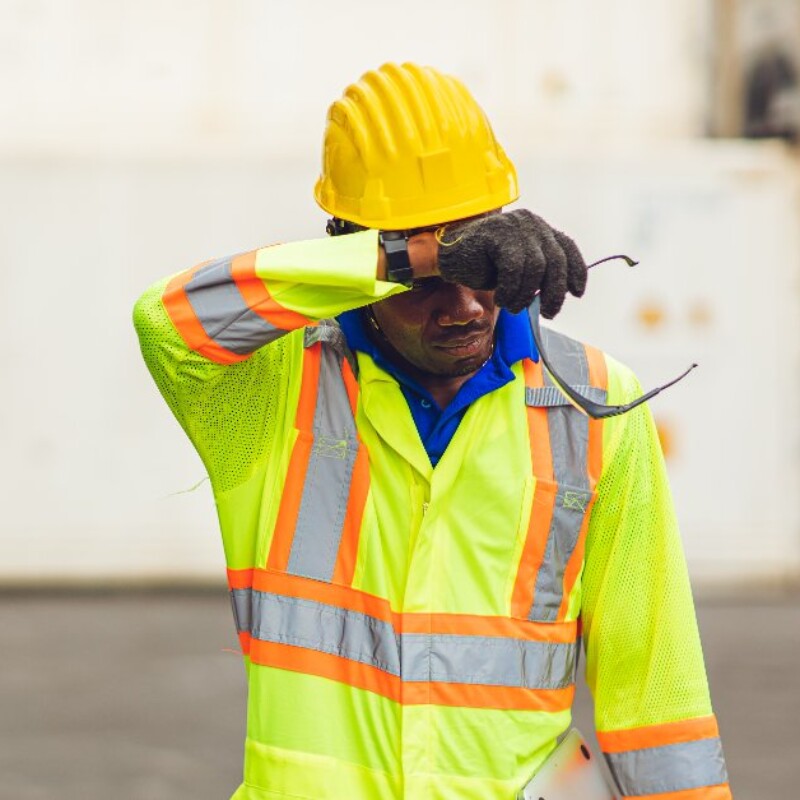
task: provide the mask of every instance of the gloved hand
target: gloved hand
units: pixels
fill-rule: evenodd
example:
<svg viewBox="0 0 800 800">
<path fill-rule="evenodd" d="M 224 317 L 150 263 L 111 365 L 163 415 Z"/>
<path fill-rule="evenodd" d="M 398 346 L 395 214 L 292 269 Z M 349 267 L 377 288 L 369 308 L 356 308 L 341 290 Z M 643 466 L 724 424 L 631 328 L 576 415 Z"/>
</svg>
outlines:
<svg viewBox="0 0 800 800">
<path fill-rule="evenodd" d="M 572 239 L 547 224 L 543 219 L 524 209 L 491 215 L 461 224 L 446 226 L 437 235 L 439 272 L 444 280 L 465 285 L 475 289 L 495 289 L 495 302 L 515 314 L 531 304 L 537 291 L 541 290 L 541 314 L 550 320 L 560 311 L 567 291 L 579 298 L 584 292 L 587 278 L 587 268 L 581 253 Z"/>
</svg>

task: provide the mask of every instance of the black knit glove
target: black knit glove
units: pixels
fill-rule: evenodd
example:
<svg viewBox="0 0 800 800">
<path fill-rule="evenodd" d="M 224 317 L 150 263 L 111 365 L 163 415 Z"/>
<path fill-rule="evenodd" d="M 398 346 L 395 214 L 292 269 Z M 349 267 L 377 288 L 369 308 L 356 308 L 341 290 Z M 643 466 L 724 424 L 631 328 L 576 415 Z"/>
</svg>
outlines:
<svg viewBox="0 0 800 800">
<path fill-rule="evenodd" d="M 580 298 L 586 288 L 587 268 L 578 248 L 571 238 L 548 225 L 543 219 L 524 209 L 492 215 L 459 225 L 446 226 L 437 236 L 439 241 L 438 264 L 442 278 L 448 282 L 459 283 L 474 289 L 495 289 L 495 302 L 515 314 L 531 304 L 537 291 L 541 291 L 541 314 L 550 320 L 560 311 L 567 291 Z"/>
</svg>

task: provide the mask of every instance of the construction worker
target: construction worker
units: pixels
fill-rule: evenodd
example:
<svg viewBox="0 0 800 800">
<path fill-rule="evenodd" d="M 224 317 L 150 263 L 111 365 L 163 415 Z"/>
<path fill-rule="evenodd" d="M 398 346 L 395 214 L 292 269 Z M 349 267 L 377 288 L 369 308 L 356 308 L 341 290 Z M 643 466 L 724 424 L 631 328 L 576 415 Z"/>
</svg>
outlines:
<svg viewBox="0 0 800 800">
<path fill-rule="evenodd" d="M 328 237 L 271 246 L 206 263 L 151 286 L 135 307 L 135 322 L 146 362 L 161 392 L 208 469 L 218 510 L 234 614 L 250 686 L 244 776 L 234 800 L 297 798 L 353 800 L 512 800 L 568 731 L 581 636 L 600 743 L 622 796 L 680 800 L 724 800 L 731 797 L 709 696 L 691 594 L 657 436 L 646 404 L 618 416 L 590 418 L 565 397 L 564 387 L 597 404 L 626 405 L 641 395 L 631 371 L 600 351 L 539 327 L 534 308 L 555 316 L 567 292 L 583 294 L 587 268 L 574 242 L 530 212 L 501 210 L 518 197 L 516 173 L 478 104 L 459 81 L 428 67 L 387 64 L 351 85 L 329 110 L 316 200 L 329 215 Z"/>
</svg>

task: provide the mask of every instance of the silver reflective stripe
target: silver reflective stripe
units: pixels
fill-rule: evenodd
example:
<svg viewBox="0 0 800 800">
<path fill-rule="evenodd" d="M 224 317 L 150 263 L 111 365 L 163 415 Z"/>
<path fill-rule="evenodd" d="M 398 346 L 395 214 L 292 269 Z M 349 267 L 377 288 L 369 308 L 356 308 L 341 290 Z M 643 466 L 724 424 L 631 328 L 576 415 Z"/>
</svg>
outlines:
<svg viewBox="0 0 800 800">
<path fill-rule="evenodd" d="M 528 616 L 532 620 L 555 621 L 562 601 L 564 572 L 577 543 L 583 522 L 591 497 L 587 467 L 588 449 L 588 418 L 566 402 L 548 403 L 548 423 L 554 478 L 558 488 L 543 560 L 536 577 L 533 603 Z M 588 363 L 584 346 L 578 342 L 547 329 L 543 329 L 544 344 L 560 374 L 571 385 L 585 387 L 588 383 Z M 539 390 L 543 399 L 554 399 L 553 391 L 565 400 L 545 370 L 544 376 L 547 386 Z M 605 391 L 593 390 L 601 395 L 604 402 Z"/>
<path fill-rule="evenodd" d="M 588 384 L 588 364 L 583 344 L 549 328 L 541 328 L 543 344 L 547 352 L 552 354 L 552 360 L 555 367 L 565 381 L 572 385 L 583 385 Z M 546 369 L 543 369 L 546 382 L 551 385 Z"/>
<path fill-rule="evenodd" d="M 534 407 L 572 406 L 570 400 L 554 384 L 542 387 L 526 387 L 525 397 L 527 406 Z M 607 396 L 607 391 L 588 385 L 571 385 L 581 395 L 599 403 L 605 403 Z"/>
<path fill-rule="evenodd" d="M 314 441 L 303 486 L 303 491 L 287 569 L 289 573 L 328 582 L 332 580 L 343 530 L 343 524 L 350 494 L 350 487 L 358 446 L 355 422 L 341 371 L 341 360 L 334 348 L 322 345 L 321 360 L 313 428 Z"/>
<path fill-rule="evenodd" d="M 185 286 L 187 297 L 206 334 L 219 345 L 239 355 L 247 355 L 285 333 L 251 310 L 242 296 L 232 277 L 232 257 L 215 261 L 199 269 Z"/>
<path fill-rule="evenodd" d="M 634 796 L 675 792 L 727 783 L 728 779 L 720 738 L 711 738 L 697 741 L 629 751 L 621 753 L 605 753 L 606 759 L 623 795 Z"/>
<path fill-rule="evenodd" d="M 497 637 L 453 635 L 402 634 L 403 679 L 410 682 L 430 681 L 541 689 L 561 689 L 572 684 L 576 645 L 572 644 L 527 641 Z"/>
<path fill-rule="evenodd" d="M 548 420 L 554 475 L 557 482 L 588 489 L 587 461 L 588 443 L 588 417 L 569 406 L 564 407 L 555 407 L 548 411 Z M 549 331 L 544 336 L 547 349 L 562 376 L 572 385 L 584 384 L 588 383 L 588 363 L 583 345 L 567 337 Z M 549 375 L 544 371 L 545 383 L 555 388 Z"/>
<path fill-rule="evenodd" d="M 237 632 L 250 632 L 251 628 L 251 612 L 252 590 L 248 589 L 236 589 L 230 591 L 230 595 L 235 623 Z"/>
<path fill-rule="evenodd" d="M 591 497 L 590 493 L 563 487 L 559 487 L 556 498 L 543 560 L 536 577 L 534 599 L 528 618 L 532 620 L 547 621 L 555 621 L 563 598 L 563 579 L 566 566 L 577 543 L 586 508 Z"/>
<path fill-rule="evenodd" d="M 309 600 L 254 591 L 252 601 L 253 613 L 251 635 L 261 641 L 293 645 L 335 655 L 375 667 L 395 676 L 400 676 L 400 649 L 394 629 L 388 622 L 357 612 Z"/>
<path fill-rule="evenodd" d="M 260 641 L 292 645 L 338 656 L 379 669 L 408 682 L 445 682 L 548 690 L 565 688 L 572 685 L 577 644 L 527 641 L 508 638 L 449 634 L 398 634 L 390 623 L 368 615 L 315 601 L 253 590 L 237 590 L 231 592 L 238 632 L 247 632 Z"/>
</svg>

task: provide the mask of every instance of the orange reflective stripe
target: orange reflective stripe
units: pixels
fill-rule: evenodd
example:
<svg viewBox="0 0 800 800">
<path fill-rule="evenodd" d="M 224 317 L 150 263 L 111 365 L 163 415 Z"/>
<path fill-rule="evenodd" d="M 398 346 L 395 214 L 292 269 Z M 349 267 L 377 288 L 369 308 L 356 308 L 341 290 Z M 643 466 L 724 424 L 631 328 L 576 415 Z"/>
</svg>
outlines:
<svg viewBox="0 0 800 800">
<path fill-rule="evenodd" d="M 268 569 L 285 570 L 288 565 L 294 533 L 301 503 L 307 470 L 313 444 L 312 428 L 316 404 L 316 395 L 320 368 L 321 342 L 304 349 L 301 385 L 295 424 L 298 431 L 290 459 L 281 500 L 267 562 Z"/>
<path fill-rule="evenodd" d="M 354 464 L 347 506 L 339 549 L 332 579 L 334 583 L 343 584 L 348 586 L 352 584 L 354 575 L 364 509 L 370 486 L 369 460 L 366 445 L 360 443 Z"/>
<path fill-rule="evenodd" d="M 228 585 L 231 590 L 238 589 L 247 589 L 252 588 L 253 582 L 253 574 L 254 570 L 252 568 L 246 569 L 235 570 L 228 568 L 227 573 Z"/>
<path fill-rule="evenodd" d="M 208 336 L 189 301 L 185 288 L 196 272 L 209 262 L 205 262 L 174 277 L 168 284 L 162 297 L 162 301 L 170 319 L 188 347 L 208 359 L 221 364 L 233 364 L 245 360 L 248 356 L 234 353 L 221 346 Z"/>
<path fill-rule="evenodd" d="M 248 632 L 241 632 L 237 633 L 240 644 L 240 646 L 244 655 L 249 655 L 251 647 L 251 634 Z"/>
<path fill-rule="evenodd" d="M 665 793 L 642 795 L 623 795 L 624 800 L 732 800 L 732 795 L 728 783 L 717 785 Z"/>
<path fill-rule="evenodd" d="M 589 418 L 589 433 L 587 465 L 590 488 L 593 492 L 602 473 L 603 439 L 603 420 Z M 602 352 L 593 347 L 585 345 L 585 349 L 588 363 L 589 385 L 608 391 L 608 378 L 606 361 Z"/>
<path fill-rule="evenodd" d="M 574 696 L 574 685 L 561 689 L 546 690 L 474 684 L 434 683 L 404 684 L 403 702 L 407 705 L 432 705 L 509 710 L 559 712 L 570 709 Z"/>
<path fill-rule="evenodd" d="M 335 655 L 297 646 L 263 641 L 253 639 L 251 643 L 250 657 L 253 664 L 273 667 L 329 679 L 361 689 L 376 693 L 399 702 L 402 687 L 400 679 L 375 667 Z"/>
<path fill-rule="evenodd" d="M 468 615 L 462 614 L 432 614 L 406 613 L 401 615 L 396 627 L 404 633 L 454 634 L 480 636 L 492 636 L 558 643 L 573 643 L 577 637 L 577 625 L 575 621 L 561 624 L 534 622 L 522 619 L 514 619 L 506 617 Z"/>
<path fill-rule="evenodd" d="M 554 478 L 547 409 L 543 407 L 527 407 L 527 415 L 533 474 L 537 477 L 526 539 L 522 552 L 512 594 L 511 613 L 514 617 L 527 618 L 532 604 L 536 576 L 544 555 L 556 497 L 553 485 L 542 483 L 540 478 L 552 482 Z M 526 387 L 539 388 L 545 386 L 541 360 L 537 363 L 525 358 L 523 365 Z"/>
<path fill-rule="evenodd" d="M 597 738 L 602 750 L 607 753 L 614 753 L 695 741 L 702 739 L 715 738 L 719 736 L 717 721 L 714 715 L 651 726 L 611 731 L 597 732 Z"/>
<path fill-rule="evenodd" d="M 510 687 L 430 682 L 404 682 L 399 678 L 375 667 L 335 655 L 297 646 L 261 641 L 254 638 L 250 644 L 250 657 L 253 664 L 272 667 L 330 679 L 360 689 L 373 692 L 404 705 L 435 705 L 513 710 L 560 711 L 570 708 L 574 694 L 574 687 L 554 690 L 539 690 Z"/>
<path fill-rule="evenodd" d="M 302 599 L 307 599 L 366 614 L 388 622 L 393 622 L 393 616 L 388 600 L 344 586 L 335 585 L 295 575 L 267 570 L 255 569 L 253 576 L 253 588 L 259 591 L 269 592 Z"/>
<path fill-rule="evenodd" d="M 233 258 L 231 273 L 239 291 L 250 309 L 275 327 L 288 331 L 303 327 L 314 323 L 310 319 L 294 311 L 287 309 L 278 303 L 271 295 L 264 280 L 255 273 L 255 264 L 258 251 L 252 251 Z"/>
<path fill-rule="evenodd" d="M 556 499 L 556 485 L 537 480 L 534 493 L 526 539 L 520 560 L 512 596 L 511 613 L 514 617 L 527 618 L 533 603 L 537 573 L 544 557 Z M 546 409 L 532 408 L 528 412 L 544 412 L 543 422 L 545 427 L 547 423 Z"/>
<path fill-rule="evenodd" d="M 304 349 L 302 377 L 295 426 L 298 430 L 311 432 L 312 428 L 317 399 L 317 388 L 319 379 L 322 344 L 318 342 L 312 346 Z"/>
<path fill-rule="evenodd" d="M 553 464 L 546 408 L 528 407 L 527 412 L 529 427 L 533 474 L 539 478 L 543 478 L 550 481 L 554 480 Z M 537 363 L 525 358 L 523 365 L 526 386 L 532 388 L 544 388 L 544 380 L 541 360 Z"/>
<path fill-rule="evenodd" d="M 267 568 L 277 570 L 286 570 L 288 566 L 294 533 L 302 499 L 305 477 L 313 446 L 313 435 L 306 431 L 299 431 L 291 455 L 283 493 L 267 561 Z"/>
</svg>

